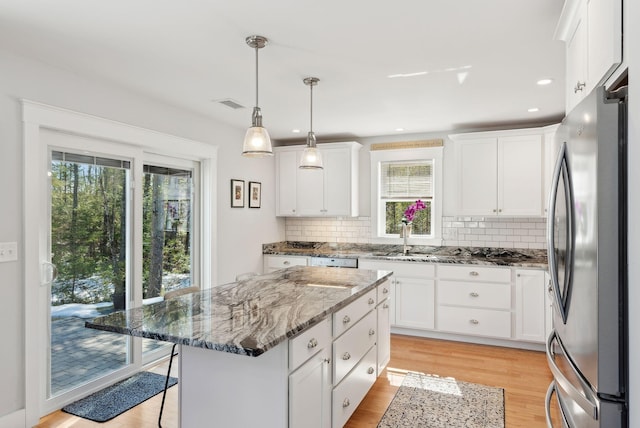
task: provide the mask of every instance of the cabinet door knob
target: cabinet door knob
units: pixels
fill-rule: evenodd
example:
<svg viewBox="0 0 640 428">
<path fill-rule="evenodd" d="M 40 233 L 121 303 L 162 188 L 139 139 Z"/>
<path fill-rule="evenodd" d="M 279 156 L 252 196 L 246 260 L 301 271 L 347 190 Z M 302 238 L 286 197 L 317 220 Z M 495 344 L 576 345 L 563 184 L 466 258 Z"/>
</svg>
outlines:
<svg viewBox="0 0 640 428">
<path fill-rule="evenodd" d="M 375 331 L 374 329 L 370 329 L 369 332 L 369 336 L 371 336 L 375 335 Z"/>
<path fill-rule="evenodd" d="M 479 321 L 475 319 L 471 319 L 469 322 L 472 324 L 476 325 L 479 324 Z"/>
<path fill-rule="evenodd" d="M 349 360 L 351 357 L 350 353 L 346 352 L 345 352 L 342 357 L 343 360 Z"/>
<path fill-rule="evenodd" d="M 372 367 L 369 367 L 367 371 L 368 374 L 373 374 L 375 371 L 376 370 Z"/>
<path fill-rule="evenodd" d="M 349 406 L 350 404 L 350 402 L 348 398 L 345 398 L 342 404 L 343 408 L 345 408 Z"/>
<path fill-rule="evenodd" d="M 370 305 L 375 303 L 375 300 L 373 298 L 369 298 L 368 303 L 369 305 L 370 303 Z"/>
<path fill-rule="evenodd" d="M 388 309 L 389 307 L 389 305 L 385 303 L 384 305 L 383 303 L 383 309 Z"/>
<path fill-rule="evenodd" d="M 318 343 L 318 341 L 314 338 L 312 338 L 308 343 L 308 348 L 311 349 L 317 347 Z"/>
<path fill-rule="evenodd" d="M 382 293 L 385 294 L 386 294 L 390 291 L 386 288 L 383 288 L 383 289 Z"/>
<path fill-rule="evenodd" d="M 290 263 L 290 261 L 286 261 L 286 259 L 283 263 L 283 265 L 289 265 Z"/>
<path fill-rule="evenodd" d="M 479 296 L 480 295 L 476 292 L 473 292 L 469 293 L 471 297 L 475 297 L 474 298 Z"/>
<path fill-rule="evenodd" d="M 345 315 L 343 319 L 343 323 L 346 324 L 350 322 L 351 320 L 349 316 L 347 315 Z"/>
<path fill-rule="evenodd" d="M 493 213 L 497 212 L 497 209 L 493 209 L 492 212 L 495 212 Z"/>
<path fill-rule="evenodd" d="M 468 273 L 472 276 L 479 276 L 479 273 L 476 271 L 472 271 Z"/>
<path fill-rule="evenodd" d="M 587 83 L 578 81 L 575 86 L 574 89 L 574 93 L 577 93 L 583 91 L 586 86 L 586 84 Z"/>
<path fill-rule="evenodd" d="M 331 362 L 331 359 L 330 358 L 327 358 L 323 359 L 324 362 L 328 364 L 332 363 Z"/>
</svg>

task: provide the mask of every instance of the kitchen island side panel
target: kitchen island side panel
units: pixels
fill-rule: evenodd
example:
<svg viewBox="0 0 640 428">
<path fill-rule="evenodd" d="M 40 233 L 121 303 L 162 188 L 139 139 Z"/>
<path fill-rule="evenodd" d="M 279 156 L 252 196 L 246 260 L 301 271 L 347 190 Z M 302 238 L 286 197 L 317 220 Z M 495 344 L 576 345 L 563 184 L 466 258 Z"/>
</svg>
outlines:
<svg viewBox="0 0 640 428">
<path fill-rule="evenodd" d="M 250 357 L 224 352 L 218 352 L 190 346 L 180 346 L 180 373 L 179 390 L 180 412 L 179 419 L 181 428 L 200 428 L 204 426 L 280 428 L 288 427 L 288 342 L 286 341 L 258 357 Z"/>
</svg>

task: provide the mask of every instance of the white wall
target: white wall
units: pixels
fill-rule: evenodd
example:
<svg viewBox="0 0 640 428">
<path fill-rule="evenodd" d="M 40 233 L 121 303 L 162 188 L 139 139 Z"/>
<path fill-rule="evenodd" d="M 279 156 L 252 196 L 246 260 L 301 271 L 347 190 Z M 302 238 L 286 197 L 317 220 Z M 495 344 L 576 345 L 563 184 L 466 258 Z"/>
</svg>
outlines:
<svg viewBox="0 0 640 428">
<path fill-rule="evenodd" d="M 284 222 L 274 216 L 274 163 L 272 159 L 247 159 L 240 156 L 244 130 L 235 129 L 205 117 L 163 104 L 101 81 L 93 80 L 0 50 L 0 184 L 0 199 L 2 206 L 0 213 L 0 242 L 17 241 L 22 252 L 22 182 L 23 172 L 20 99 L 24 98 L 106 118 L 218 146 L 218 240 L 217 277 L 218 283 L 230 282 L 238 272 L 258 270 L 262 264 L 261 243 L 284 240 Z M 24 303 L 22 260 L 0 264 L 0 286 L 2 290 L 2 309 L 0 313 L 0 324 L 3 328 L 3 353 L 0 366 L 0 378 L 3 382 L 0 391 L 0 426 L 15 420 L 15 414 L 24 408 Z M 230 178 L 235 178 L 262 182 L 262 209 L 229 209 Z"/>
<path fill-rule="evenodd" d="M 640 192 L 637 187 L 640 182 L 640 129 L 640 46 L 638 42 L 640 38 L 640 28 L 637 24 L 637 18 L 640 14 L 640 2 L 633 0 L 625 0 L 624 23 L 625 39 L 626 49 L 624 53 L 629 70 L 629 204 L 628 218 L 631 225 L 640 218 Z M 630 227 L 628 232 L 629 246 L 629 322 L 630 329 L 629 338 L 630 385 L 629 389 L 630 409 L 630 427 L 640 427 L 640 364 L 640 310 L 640 262 L 640 227 Z"/>
</svg>

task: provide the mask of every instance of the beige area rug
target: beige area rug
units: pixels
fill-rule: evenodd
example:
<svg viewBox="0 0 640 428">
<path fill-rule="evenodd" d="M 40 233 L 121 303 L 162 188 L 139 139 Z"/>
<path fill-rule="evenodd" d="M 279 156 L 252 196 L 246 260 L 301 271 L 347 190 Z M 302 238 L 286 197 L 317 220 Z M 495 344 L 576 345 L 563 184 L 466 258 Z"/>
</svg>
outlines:
<svg viewBox="0 0 640 428">
<path fill-rule="evenodd" d="M 436 376 L 412 372 L 408 372 L 394 398 L 379 423 L 377 428 L 395 428 L 400 427 L 423 428 L 504 428 L 504 389 L 459 381 L 452 378 L 443 378 Z"/>
</svg>

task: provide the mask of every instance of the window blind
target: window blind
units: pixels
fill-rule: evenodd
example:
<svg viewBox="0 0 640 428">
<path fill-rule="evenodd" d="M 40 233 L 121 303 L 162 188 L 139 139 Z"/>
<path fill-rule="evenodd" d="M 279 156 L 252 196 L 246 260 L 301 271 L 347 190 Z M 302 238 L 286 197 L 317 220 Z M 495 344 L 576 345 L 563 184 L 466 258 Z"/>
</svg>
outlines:
<svg viewBox="0 0 640 428">
<path fill-rule="evenodd" d="M 130 169 L 130 161 L 102 157 L 82 154 L 56 151 L 52 151 L 51 156 L 53 161 L 57 161 L 74 163 L 92 165 L 125 169 Z"/>
<path fill-rule="evenodd" d="M 408 162 L 404 161 L 402 162 L 381 162 L 381 173 L 380 194 L 382 199 L 396 199 L 400 198 L 417 199 L 429 199 L 433 197 L 433 161 L 416 161 Z"/>
</svg>

